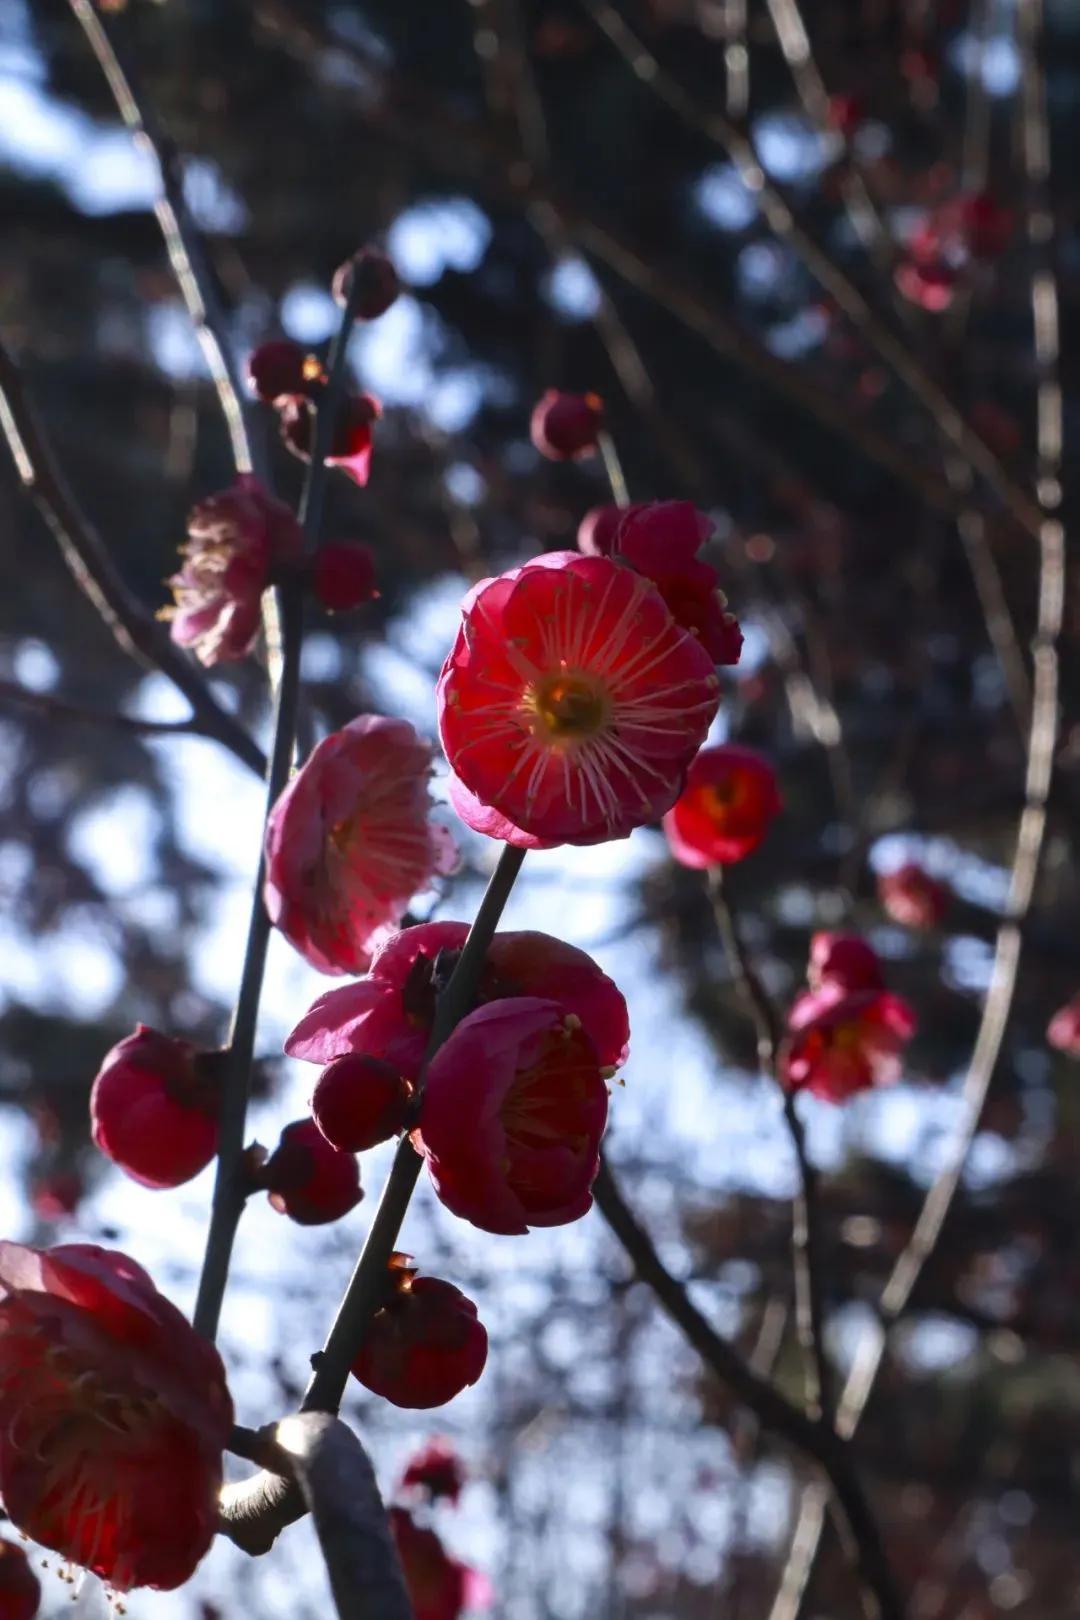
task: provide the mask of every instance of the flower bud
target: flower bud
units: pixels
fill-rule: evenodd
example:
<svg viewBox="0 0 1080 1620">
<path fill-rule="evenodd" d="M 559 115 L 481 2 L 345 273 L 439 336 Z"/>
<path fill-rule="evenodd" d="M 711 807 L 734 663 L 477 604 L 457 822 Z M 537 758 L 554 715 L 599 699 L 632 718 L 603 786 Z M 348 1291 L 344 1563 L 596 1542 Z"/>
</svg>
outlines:
<svg viewBox="0 0 1080 1620">
<path fill-rule="evenodd" d="M 312 562 L 311 585 L 316 598 L 328 612 L 345 612 L 377 598 L 375 558 L 371 548 L 361 543 L 341 541 L 327 543 L 321 547 Z"/>
<path fill-rule="evenodd" d="M 367 394 L 346 398 L 339 406 L 330 450 L 325 459 L 327 466 L 341 467 L 361 488 L 368 482 L 372 449 L 372 424 L 381 416 L 381 408 L 377 400 Z M 277 402 L 280 432 L 286 447 L 302 460 L 309 461 L 315 420 L 315 402 L 303 395 L 291 395 Z"/>
<path fill-rule="evenodd" d="M 357 1163 L 352 1154 L 338 1150 L 322 1135 L 314 1120 L 301 1120 L 284 1127 L 277 1147 L 264 1164 L 258 1178 L 259 1184 L 268 1190 L 270 1203 L 279 1212 L 304 1225 L 323 1224 L 340 1218 L 359 1203 L 363 1196 Z"/>
<path fill-rule="evenodd" d="M 373 1318 L 351 1372 L 372 1392 L 403 1408 L 424 1409 L 444 1404 L 479 1379 L 487 1359 L 487 1332 L 477 1319 L 477 1306 L 449 1282 L 417 1276 L 406 1255 L 391 1256 L 386 1301 Z"/>
<path fill-rule="evenodd" d="M 311 1100 L 313 1117 L 321 1133 L 335 1148 L 351 1153 L 362 1152 L 398 1134 L 405 1126 L 405 1117 L 411 1089 L 393 1065 L 381 1059 L 361 1054 L 351 1054 L 334 1060 L 320 1075 Z"/>
<path fill-rule="evenodd" d="M 598 438 L 603 426 L 604 410 L 602 400 L 596 394 L 577 395 L 549 389 L 540 399 L 532 413 L 530 431 L 533 444 L 542 455 L 553 460 L 580 459 L 596 453 Z"/>
<path fill-rule="evenodd" d="M 142 1024 L 134 1033 L 107 1052 L 90 1094 L 92 1136 L 97 1146 L 134 1180 L 150 1188 L 171 1188 L 190 1180 L 208 1164 L 217 1151 L 219 1090 L 214 1054 L 199 1052 L 191 1043 L 163 1035 Z"/>
<path fill-rule="evenodd" d="M 30 1565 L 26 1550 L 12 1541 L 0 1540 L 0 1617 L 4 1620 L 32 1620 L 37 1613 L 40 1600 L 40 1584 Z"/>
<path fill-rule="evenodd" d="M 338 267 L 333 277 L 332 294 L 337 303 L 344 309 L 350 296 L 354 295 L 354 316 L 360 320 L 374 320 L 383 314 L 397 299 L 400 289 L 400 283 L 393 263 L 380 249 L 366 246 Z"/>
<path fill-rule="evenodd" d="M 321 369 L 317 360 L 291 339 L 268 340 L 256 348 L 249 357 L 247 365 L 249 380 L 258 398 L 266 403 L 272 403 L 281 396 L 303 394 L 318 380 Z"/>
</svg>

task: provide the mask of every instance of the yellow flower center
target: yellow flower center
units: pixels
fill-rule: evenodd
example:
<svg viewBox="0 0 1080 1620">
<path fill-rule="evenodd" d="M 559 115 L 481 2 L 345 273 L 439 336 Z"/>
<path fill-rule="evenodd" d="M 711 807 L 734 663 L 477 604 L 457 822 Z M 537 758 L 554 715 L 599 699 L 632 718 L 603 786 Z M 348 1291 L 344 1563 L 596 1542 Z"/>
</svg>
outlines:
<svg viewBox="0 0 1080 1620">
<path fill-rule="evenodd" d="M 597 734 L 609 723 L 612 711 L 611 699 L 603 685 L 592 675 L 561 671 L 542 678 L 526 690 L 525 706 L 535 719 L 534 731 L 547 741 L 568 743 L 587 739 Z"/>
</svg>

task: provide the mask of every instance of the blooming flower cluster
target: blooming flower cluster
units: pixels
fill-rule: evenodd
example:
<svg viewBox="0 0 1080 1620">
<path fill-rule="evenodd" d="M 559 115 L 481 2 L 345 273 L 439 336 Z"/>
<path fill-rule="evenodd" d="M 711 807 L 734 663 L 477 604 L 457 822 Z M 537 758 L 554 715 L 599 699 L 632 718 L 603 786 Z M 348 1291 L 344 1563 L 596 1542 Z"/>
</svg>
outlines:
<svg viewBox="0 0 1080 1620">
<path fill-rule="evenodd" d="M 812 939 L 808 974 L 810 989 L 797 997 L 788 1014 L 787 1033 L 780 1052 L 780 1078 L 791 1090 L 806 1090 L 825 1100 L 839 1104 L 862 1091 L 891 1082 L 899 1076 L 899 1055 L 914 1033 L 917 1020 L 908 1002 L 886 990 L 880 961 L 869 945 L 857 935 L 819 933 Z"/>
</svg>

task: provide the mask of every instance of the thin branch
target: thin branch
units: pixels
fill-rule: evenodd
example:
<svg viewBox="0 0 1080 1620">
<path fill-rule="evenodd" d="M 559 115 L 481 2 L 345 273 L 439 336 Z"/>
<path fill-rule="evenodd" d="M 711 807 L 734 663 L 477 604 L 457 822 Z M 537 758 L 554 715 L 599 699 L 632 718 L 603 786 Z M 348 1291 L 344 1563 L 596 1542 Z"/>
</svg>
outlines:
<svg viewBox="0 0 1080 1620">
<path fill-rule="evenodd" d="M 206 681 L 122 579 L 103 540 L 77 502 L 66 481 L 29 398 L 19 365 L 0 341 L 0 424 L 20 479 L 55 538 L 69 571 L 123 651 L 165 675 L 188 701 L 201 731 L 223 744 L 241 762 L 260 775 L 265 769 L 265 757 L 243 726 L 218 703 Z"/>
<path fill-rule="evenodd" d="M 596 1204 L 640 1276 L 704 1362 L 754 1414 L 763 1427 L 815 1461 L 827 1477 L 853 1541 L 859 1576 L 876 1602 L 881 1620 L 902 1620 L 903 1610 L 874 1517 L 845 1447 L 826 1423 L 809 1418 L 747 1364 L 735 1349 L 715 1331 L 689 1298 L 684 1286 L 667 1271 L 649 1237 L 625 1201 L 609 1166 L 603 1162 L 593 1189 Z"/>
<path fill-rule="evenodd" d="M 1041 515 L 1024 490 L 1017 485 L 985 442 L 970 428 L 954 401 L 913 355 L 909 344 L 893 332 L 874 312 L 861 292 L 805 227 L 799 224 L 783 189 L 768 178 L 757 157 L 750 134 L 721 113 L 703 108 L 667 73 L 608 0 L 581 0 L 582 5 L 638 78 L 679 117 L 724 149 L 755 198 L 774 233 L 791 247 L 814 278 L 937 424 L 938 430 L 996 494 L 1023 528 L 1037 538 Z"/>
<path fill-rule="evenodd" d="M 782 1084 L 776 1067 L 781 1034 L 780 1017 L 748 952 L 723 882 L 722 868 L 716 868 L 710 875 L 709 888 L 715 916 L 737 986 L 755 1028 L 759 1066 L 778 1085 L 783 1101 L 784 1117 L 796 1161 L 798 1181 L 792 1204 L 792 1255 L 795 1284 L 797 1330 L 806 1360 L 806 1403 L 808 1414 L 829 1420 L 832 1409 L 830 1368 L 825 1354 L 817 1178 L 806 1150 L 805 1132 L 791 1090 Z"/>
<path fill-rule="evenodd" d="M 115 45 L 90 0 L 68 0 L 71 8 L 102 70 L 122 120 L 131 133 L 137 146 L 157 163 L 163 191 L 154 208 L 177 283 L 196 330 L 226 421 L 237 472 L 251 472 L 254 462 L 245 393 L 226 341 L 226 319 L 213 290 L 214 284 L 200 236 L 184 196 L 181 161 L 174 145 L 157 125 L 149 109 L 136 93 L 130 68 L 122 63 Z"/>
<path fill-rule="evenodd" d="M 210 735 L 196 719 L 173 721 L 159 721 L 131 716 L 121 713 L 94 709 L 62 699 L 49 692 L 32 690 L 10 680 L 0 680 L 0 705 L 9 704 L 34 710 L 53 719 L 120 730 L 134 735 L 165 736 L 189 735 L 204 736 Z"/>
<path fill-rule="evenodd" d="M 257 1021 L 271 927 L 264 900 L 265 854 L 260 852 L 239 990 L 230 1036 L 219 1124 L 219 1147 L 210 1223 L 193 1320 L 197 1330 L 212 1339 L 216 1336 L 235 1235 L 249 1190 L 244 1172 L 244 1138 Z M 273 741 L 267 780 L 265 822 L 288 781 L 295 751 L 300 691 L 300 671 L 303 630 L 303 584 L 295 577 L 280 588 L 282 647 L 281 675 L 276 687 Z M 317 407 L 309 462 L 298 512 L 308 551 L 315 547 L 321 525 L 329 471 L 325 459 L 331 447 L 333 427 L 346 381 L 346 353 L 360 291 L 359 278 L 354 277 L 331 355 L 328 380 Z"/>
<path fill-rule="evenodd" d="M 1021 132 L 1028 193 L 1027 228 L 1032 265 L 1031 292 L 1037 374 L 1038 452 L 1038 493 L 1041 504 L 1038 620 L 1034 645 L 1034 690 L 1025 775 L 1025 802 L 1018 829 L 1004 920 L 997 934 L 990 985 L 962 1094 L 964 1110 L 942 1169 L 927 1195 L 910 1240 L 896 1262 L 880 1300 L 880 1324 L 864 1334 L 837 1409 L 837 1431 L 846 1438 L 855 1434 L 874 1388 L 885 1353 L 888 1327 L 903 1313 L 925 1269 L 934 1256 L 961 1183 L 965 1165 L 980 1123 L 1000 1054 L 1016 988 L 1024 923 L 1031 909 L 1042 854 L 1058 729 L 1058 649 L 1065 595 L 1065 535 L 1056 513 L 1061 497 L 1062 416 L 1057 285 L 1053 262 L 1054 222 L 1048 199 L 1049 145 L 1045 84 L 1040 60 L 1043 21 L 1041 0 L 1021 0 L 1017 20 L 1023 60 Z M 822 1519 L 817 1501 L 805 1502 L 785 1581 L 795 1593 L 813 1565 Z M 795 1620 L 800 1608 L 797 1598 L 774 1604 L 770 1620 Z"/>
<path fill-rule="evenodd" d="M 337 1411 L 350 1370 L 370 1321 L 384 1298 L 387 1266 L 422 1163 L 406 1134 L 401 1140 L 375 1216 L 353 1274 L 323 1348 L 313 1360 L 314 1373 L 302 1402 L 302 1411 Z M 524 850 L 505 845 L 446 988 L 439 997 L 425 1060 L 426 1064 L 473 1005 L 489 946 L 524 859 Z"/>
</svg>

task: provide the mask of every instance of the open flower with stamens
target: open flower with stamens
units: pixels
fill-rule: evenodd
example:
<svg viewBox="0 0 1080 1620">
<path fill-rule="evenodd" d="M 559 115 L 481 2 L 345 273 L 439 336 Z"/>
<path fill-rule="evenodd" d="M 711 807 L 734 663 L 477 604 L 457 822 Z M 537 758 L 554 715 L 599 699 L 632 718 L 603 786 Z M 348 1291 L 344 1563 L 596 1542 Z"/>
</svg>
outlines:
<svg viewBox="0 0 1080 1620">
<path fill-rule="evenodd" d="M 515 997 L 482 1006 L 464 1018 L 433 1058 L 428 1069 L 416 1145 L 423 1151 L 436 1193 L 447 1207 L 483 1230 L 508 1234 L 525 1233 L 529 1227 L 562 1225 L 580 1217 L 592 1206 L 591 1187 L 599 1166 L 599 1145 L 607 1120 L 608 1090 L 596 1050 L 579 1020 L 554 1002 L 532 997 Z"/>
<path fill-rule="evenodd" d="M 684 775 L 718 708 L 719 684 L 710 655 L 677 622 L 649 580 L 609 558 L 549 553 L 474 588 L 463 603 L 463 624 L 438 681 L 440 735 L 453 771 L 451 799 L 462 818 L 477 830 L 525 848 L 601 842 L 658 819 L 680 794 Z"/>
<path fill-rule="evenodd" d="M 278 799 L 267 822 L 265 902 L 272 921 L 311 964 L 324 973 L 361 972 L 368 966 L 373 949 L 404 914 L 411 897 L 456 865 L 457 849 L 449 832 L 429 820 L 431 751 L 407 721 L 365 714 L 323 740 Z"/>
<path fill-rule="evenodd" d="M 180 646 L 191 647 L 206 666 L 242 658 L 250 651 L 259 629 L 262 592 L 280 570 L 298 560 L 304 541 L 292 510 L 266 492 L 254 475 L 240 475 L 230 488 L 206 499 L 194 508 L 188 520 L 188 543 L 181 548 L 182 570 L 170 579 L 176 605 L 161 610 L 160 617 L 170 619 L 170 635 Z"/>
<path fill-rule="evenodd" d="M 223 1448 L 234 1418 L 220 1356 L 158 1291 L 143 1269 L 123 1254 L 85 1244 L 41 1250 L 0 1242 L 0 1494 L 11 1521 L 29 1537 L 95 1573 L 117 1590 L 146 1585 L 168 1591 L 188 1580 L 216 1533 Z"/>
</svg>

